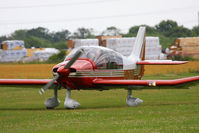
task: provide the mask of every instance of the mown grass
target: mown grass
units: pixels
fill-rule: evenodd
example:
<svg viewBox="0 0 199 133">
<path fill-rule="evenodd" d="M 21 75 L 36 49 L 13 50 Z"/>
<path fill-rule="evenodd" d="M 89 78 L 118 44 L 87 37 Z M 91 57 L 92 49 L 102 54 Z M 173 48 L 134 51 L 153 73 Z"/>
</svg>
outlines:
<svg viewBox="0 0 199 133">
<path fill-rule="evenodd" d="M 177 89 L 159 90 L 137 90 L 133 92 L 134 96 L 143 99 L 144 103 L 137 107 L 126 107 L 126 90 L 118 89 L 120 90 L 96 91 L 72 91 L 72 98 L 80 102 L 81 106 L 79 109 L 69 110 L 64 109 L 63 104 L 65 96 L 65 90 L 59 91 L 59 96 L 61 103 L 59 107 L 53 110 L 46 110 L 44 104 L 45 99 L 52 96 L 52 90 L 49 90 L 42 96 L 37 93 L 39 89 L 30 87 L 31 88 L 22 88 L 10 87 L 4 86 L 6 87 L 0 87 L 0 132 L 3 133 L 29 133 L 33 132 L 42 133 L 67 132 L 76 133 L 83 133 L 94 132 L 103 133 L 111 132 L 116 133 L 147 132 L 184 132 L 195 133 L 199 132 L 199 86 L 192 87 L 192 89 L 182 90 Z M 189 74 L 173 75 L 169 74 L 164 76 L 146 76 L 145 79 L 150 79 L 167 78 L 171 79 L 188 76 L 195 76 Z"/>
</svg>

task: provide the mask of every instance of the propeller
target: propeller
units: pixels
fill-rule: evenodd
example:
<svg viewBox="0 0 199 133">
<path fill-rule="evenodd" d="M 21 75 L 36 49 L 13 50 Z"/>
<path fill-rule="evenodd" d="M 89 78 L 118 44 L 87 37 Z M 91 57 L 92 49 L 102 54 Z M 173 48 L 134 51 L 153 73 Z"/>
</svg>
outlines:
<svg viewBox="0 0 199 133">
<path fill-rule="evenodd" d="M 69 69 L 76 60 L 80 57 L 83 52 L 83 50 L 81 48 L 80 50 L 76 52 L 72 59 L 64 66 L 64 68 Z"/>
<path fill-rule="evenodd" d="M 76 60 L 80 57 L 83 52 L 83 50 L 81 49 L 79 50 L 78 50 L 72 58 L 64 67 L 65 70 L 66 68 L 66 71 L 64 71 L 70 73 L 70 69 L 69 71 L 70 68 Z M 52 86 L 57 79 L 59 79 L 60 75 L 61 74 L 57 73 L 56 74 L 53 79 L 42 88 L 41 89 L 39 92 L 41 95 L 50 87 Z"/>
</svg>

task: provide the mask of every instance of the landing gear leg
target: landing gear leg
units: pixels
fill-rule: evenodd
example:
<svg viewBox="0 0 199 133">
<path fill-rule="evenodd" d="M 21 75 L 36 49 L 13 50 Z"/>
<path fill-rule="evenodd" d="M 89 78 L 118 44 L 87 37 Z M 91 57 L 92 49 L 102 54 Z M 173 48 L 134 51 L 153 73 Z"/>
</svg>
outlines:
<svg viewBox="0 0 199 133">
<path fill-rule="evenodd" d="M 74 109 L 79 107 L 80 105 L 81 104 L 76 101 L 72 99 L 71 98 L 70 94 L 71 96 L 71 90 L 69 89 L 67 89 L 66 94 L 65 102 L 64 103 L 64 107 L 70 109 Z"/>
<path fill-rule="evenodd" d="M 59 90 L 61 86 L 60 85 L 56 85 L 54 89 L 54 97 L 50 98 L 49 98 L 45 101 L 45 105 L 47 109 L 52 109 L 56 107 L 60 104 L 60 102 L 57 96 L 57 94 L 58 88 Z"/>
<path fill-rule="evenodd" d="M 137 106 L 143 102 L 144 101 L 138 98 L 133 97 L 132 94 L 132 90 L 130 89 L 128 89 L 127 100 L 126 99 L 127 106 Z"/>
</svg>

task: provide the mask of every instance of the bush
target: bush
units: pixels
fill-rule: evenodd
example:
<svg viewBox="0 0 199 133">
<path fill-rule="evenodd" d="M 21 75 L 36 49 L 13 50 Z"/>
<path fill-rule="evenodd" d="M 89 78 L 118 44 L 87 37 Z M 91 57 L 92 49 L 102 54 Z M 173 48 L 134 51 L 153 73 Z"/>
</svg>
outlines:
<svg viewBox="0 0 199 133">
<path fill-rule="evenodd" d="M 66 51 L 65 50 L 61 50 L 58 54 L 55 54 L 50 57 L 47 61 L 47 63 L 58 63 L 62 62 L 65 58 L 66 54 Z"/>
<path fill-rule="evenodd" d="M 193 61 L 198 59 L 192 58 L 194 57 L 186 56 L 184 57 L 180 55 L 174 55 L 176 56 L 172 56 L 172 60 L 185 61 Z"/>
<path fill-rule="evenodd" d="M 61 42 L 52 43 L 54 44 L 52 45 L 53 47 L 61 50 L 66 49 L 67 49 L 67 46 L 65 41 Z"/>
</svg>

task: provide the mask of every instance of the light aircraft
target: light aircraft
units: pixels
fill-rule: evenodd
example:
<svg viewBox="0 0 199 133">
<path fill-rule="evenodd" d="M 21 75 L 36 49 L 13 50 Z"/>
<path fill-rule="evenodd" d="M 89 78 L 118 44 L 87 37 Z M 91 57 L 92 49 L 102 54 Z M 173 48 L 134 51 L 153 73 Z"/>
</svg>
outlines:
<svg viewBox="0 0 199 133">
<path fill-rule="evenodd" d="M 0 79 L 0 85 L 45 85 L 40 91 L 41 95 L 54 84 L 54 95 L 52 98 L 48 98 L 45 102 L 45 108 L 52 109 L 59 105 L 60 102 L 57 96 L 57 92 L 61 87 L 66 88 L 66 96 L 64 104 L 64 108 L 76 108 L 80 106 L 78 102 L 72 99 L 71 98 L 71 90 L 81 90 L 79 89 L 88 90 L 105 90 L 117 88 L 125 88 L 128 90 L 126 104 L 127 102 L 127 106 L 137 106 L 143 102 L 141 99 L 133 97 L 132 94 L 132 90 L 138 89 L 153 88 L 161 88 L 165 87 L 177 88 L 188 87 L 194 84 L 199 81 L 199 76 L 179 79 L 173 80 L 140 80 L 144 74 L 144 65 L 174 65 L 188 63 L 185 61 L 157 60 L 145 60 L 145 27 L 140 27 L 136 39 L 135 44 L 133 48 L 132 52 L 129 57 L 124 56 L 119 53 L 112 50 L 104 47 L 90 46 L 85 46 L 74 49 L 69 55 L 67 55 L 64 61 L 58 64 L 53 67 L 52 72 L 54 77 L 52 80 L 48 79 Z"/>
</svg>

